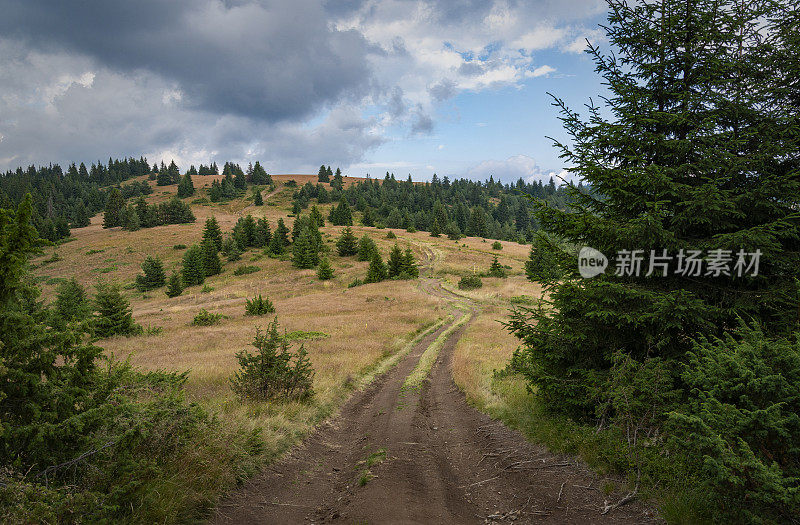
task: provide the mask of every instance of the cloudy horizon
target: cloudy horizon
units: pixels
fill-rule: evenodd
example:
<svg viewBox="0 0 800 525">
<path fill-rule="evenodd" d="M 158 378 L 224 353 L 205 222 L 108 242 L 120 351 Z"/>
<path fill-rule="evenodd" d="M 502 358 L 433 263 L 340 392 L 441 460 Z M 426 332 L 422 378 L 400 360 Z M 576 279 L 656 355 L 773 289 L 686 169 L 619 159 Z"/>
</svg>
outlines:
<svg viewBox="0 0 800 525">
<path fill-rule="evenodd" d="M 315 173 L 320 164 L 340 166 L 346 174 L 381 176 L 386 171 L 424 181 L 434 173 L 453 177 L 546 180 L 552 175 L 567 176 L 549 137 L 565 138 L 549 92 L 577 108 L 603 90 L 584 51 L 586 38 L 596 45 L 605 42 L 597 24 L 603 21 L 606 3 L 598 0 L 544 1 L 417 0 L 345 1 L 297 0 L 289 6 L 277 1 L 239 0 L 145 0 L 138 3 L 90 1 L 77 4 L 40 0 L 0 0 L 3 17 L 0 21 L 0 171 L 36 164 L 103 161 L 109 157 L 146 156 L 150 162 L 173 159 L 183 168 L 213 161 L 260 162 L 272 173 Z"/>
</svg>

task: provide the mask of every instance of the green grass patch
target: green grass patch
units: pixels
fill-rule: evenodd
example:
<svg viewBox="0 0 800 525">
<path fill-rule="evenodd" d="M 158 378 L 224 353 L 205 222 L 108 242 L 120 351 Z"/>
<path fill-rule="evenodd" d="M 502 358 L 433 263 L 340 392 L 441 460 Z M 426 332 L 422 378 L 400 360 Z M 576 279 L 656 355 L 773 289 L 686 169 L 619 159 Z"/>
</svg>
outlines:
<svg viewBox="0 0 800 525">
<path fill-rule="evenodd" d="M 233 272 L 233 275 L 238 276 L 250 274 L 260 271 L 260 267 L 252 265 L 246 265 L 237 267 Z"/>
<path fill-rule="evenodd" d="M 296 330 L 286 334 L 284 338 L 288 340 L 314 340 L 325 339 L 330 337 L 330 335 L 323 332 L 315 331 L 310 331 Z"/>
<path fill-rule="evenodd" d="M 446 341 L 453 332 L 465 324 L 473 314 L 469 311 L 439 335 L 435 341 L 425 350 L 415 368 L 404 381 L 402 389 L 414 389 L 419 387 L 428 375 L 441 349 Z"/>
</svg>

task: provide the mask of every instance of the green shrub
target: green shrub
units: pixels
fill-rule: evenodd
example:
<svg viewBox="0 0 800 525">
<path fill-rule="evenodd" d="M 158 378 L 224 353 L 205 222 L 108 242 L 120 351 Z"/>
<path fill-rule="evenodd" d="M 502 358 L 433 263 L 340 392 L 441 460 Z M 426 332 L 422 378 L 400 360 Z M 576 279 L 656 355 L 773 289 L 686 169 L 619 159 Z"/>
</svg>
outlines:
<svg viewBox="0 0 800 525">
<path fill-rule="evenodd" d="M 723 339 L 699 338 L 682 367 L 681 377 L 690 392 L 687 406 L 671 414 L 671 426 L 674 433 L 673 446 L 690 457 L 699 470 L 708 495 L 715 500 L 715 506 L 728 522 L 790 522 L 797 517 L 800 506 L 798 483 L 800 476 L 800 334 L 796 334 L 791 341 L 783 338 L 771 339 L 758 328 L 742 326 L 735 335 L 727 334 Z"/>
<path fill-rule="evenodd" d="M 258 266 L 250 265 L 238 266 L 233 272 L 233 275 L 238 276 L 250 274 L 260 271 L 260 269 Z"/>
<path fill-rule="evenodd" d="M 178 272 L 173 272 L 168 282 L 166 291 L 165 292 L 167 296 L 171 298 L 181 295 L 183 291 L 183 287 L 182 280 Z"/>
<path fill-rule="evenodd" d="M 277 319 L 275 319 L 263 334 L 259 329 L 252 344 L 256 349 L 255 354 L 243 349 L 235 355 L 241 367 L 230 380 L 232 390 L 243 400 L 262 400 L 278 398 L 304 400 L 313 396 L 313 380 L 314 372 L 303 344 L 295 354 L 286 338 L 279 336 Z"/>
<path fill-rule="evenodd" d="M 492 277 L 505 278 L 506 276 L 506 271 L 504 267 L 498 262 L 497 256 L 494 256 L 493 261 L 487 274 L 488 277 Z"/>
<path fill-rule="evenodd" d="M 94 301 L 96 315 L 94 319 L 94 332 L 97 337 L 104 338 L 116 335 L 123 335 L 128 336 L 140 333 L 142 328 L 134 323 L 130 304 L 128 300 L 123 297 L 117 286 L 102 283 L 97 285 L 97 291 Z"/>
<path fill-rule="evenodd" d="M 217 324 L 222 320 L 225 316 L 221 314 L 208 312 L 206 309 L 201 309 L 199 313 L 195 316 L 191 324 L 191 325 L 196 326 L 209 326 Z"/>
<path fill-rule="evenodd" d="M 329 280 L 333 278 L 334 274 L 334 270 L 331 266 L 326 256 L 321 260 L 317 271 L 317 275 L 320 280 Z"/>
<path fill-rule="evenodd" d="M 138 290 L 142 292 L 155 289 L 163 286 L 166 282 L 166 278 L 162 262 L 158 257 L 148 256 L 141 266 L 143 274 L 137 275 L 135 283 Z"/>
<path fill-rule="evenodd" d="M 184 244 L 175 244 L 174 246 L 173 244 L 173 249 L 178 250 L 182 250 L 187 248 L 188 247 Z"/>
<path fill-rule="evenodd" d="M 375 243 L 369 236 L 365 234 L 359 241 L 358 246 L 358 257 L 357 257 L 359 261 L 368 261 L 372 259 L 374 254 L 378 252 L 377 247 Z"/>
<path fill-rule="evenodd" d="M 524 266 L 526 274 L 529 280 L 533 281 L 558 279 L 562 277 L 564 273 L 562 266 L 563 255 L 556 242 L 550 237 L 542 233 L 537 233 L 531 246 L 529 257 Z"/>
<path fill-rule="evenodd" d="M 246 315 L 258 316 L 267 314 L 268 313 L 274 313 L 275 309 L 273 303 L 268 298 L 264 299 L 260 294 L 251 299 L 246 299 Z"/>
<path fill-rule="evenodd" d="M 386 237 L 388 239 L 396 239 L 396 236 L 394 232 L 390 230 L 390 231 L 387 232 Z"/>
<path fill-rule="evenodd" d="M 503 248 L 503 244 L 498 241 L 494 241 L 492 244 L 492 249 L 495 250 L 502 250 Z"/>
<path fill-rule="evenodd" d="M 469 276 L 464 276 L 460 279 L 458 284 L 458 288 L 466 290 L 475 289 L 482 287 L 482 282 L 479 276 L 475 275 L 467 275 Z"/>
</svg>

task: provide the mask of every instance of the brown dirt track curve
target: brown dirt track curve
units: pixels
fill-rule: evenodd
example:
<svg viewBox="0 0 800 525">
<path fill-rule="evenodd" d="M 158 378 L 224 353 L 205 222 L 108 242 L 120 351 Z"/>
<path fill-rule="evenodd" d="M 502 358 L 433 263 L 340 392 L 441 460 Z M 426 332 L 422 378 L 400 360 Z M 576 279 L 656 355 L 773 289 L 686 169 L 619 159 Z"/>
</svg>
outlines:
<svg viewBox="0 0 800 525">
<path fill-rule="evenodd" d="M 399 363 L 365 389 L 354 394 L 336 417 L 322 425 L 299 446 L 221 502 L 211 522 L 219 524 L 367 523 L 371 524 L 430 523 L 645 523 L 660 521 L 653 510 L 636 501 L 601 515 L 607 500 L 617 501 L 622 495 L 607 496 L 600 490 L 604 481 L 573 457 L 555 455 L 471 407 L 452 380 L 451 361 L 455 347 L 467 324 L 450 333 L 428 377 L 419 389 L 405 390 L 402 385 L 430 344 L 456 320 L 451 321 L 422 339 Z M 422 279 L 421 289 L 448 301 L 464 303 L 464 299 L 444 290 L 434 279 Z M 368 466 L 366 460 L 376 454 L 384 460 Z"/>
</svg>

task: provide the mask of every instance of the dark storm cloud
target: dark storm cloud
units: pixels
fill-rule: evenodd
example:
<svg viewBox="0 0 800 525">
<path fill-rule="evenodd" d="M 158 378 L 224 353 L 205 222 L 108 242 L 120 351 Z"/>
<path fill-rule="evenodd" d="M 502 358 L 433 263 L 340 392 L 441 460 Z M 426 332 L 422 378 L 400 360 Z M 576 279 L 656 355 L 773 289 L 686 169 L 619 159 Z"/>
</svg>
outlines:
<svg viewBox="0 0 800 525">
<path fill-rule="evenodd" d="M 149 71 L 177 84 L 186 103 L 211 112 L 230 113 L 271 121 L 307 116 L 327 103 L 360 96 L 370 74 L 365 61 L 369 46 L 357 31 L 335 31 L 328 26 L 324 10 L 319 3 L 308 0 L 294 0 L 290 8 L 282 1 L 156 0 L 119 1 L 97 0 L 66 2 L 59 0 L 0 0 L 0 35 L 22 41 L 31 47 L 46 52 L 65 50 L 93 58 L 101 65 L 119 72 Z"/>
</svg>

